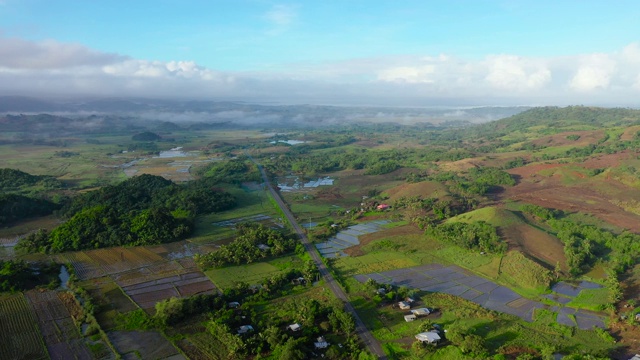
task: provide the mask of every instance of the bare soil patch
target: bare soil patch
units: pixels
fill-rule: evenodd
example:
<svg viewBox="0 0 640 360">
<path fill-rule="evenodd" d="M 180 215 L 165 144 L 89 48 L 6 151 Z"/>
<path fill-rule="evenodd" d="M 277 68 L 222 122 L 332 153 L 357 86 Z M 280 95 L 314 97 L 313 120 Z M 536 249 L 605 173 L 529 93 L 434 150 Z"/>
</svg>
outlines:
<svg viewBox="0 0 640 360">
<path fill-rule="evenodd" d="M 635 125 L 637 126 L 632 126 L 628 127 L 620 137 L 620 140 L 624 141 L 628 141 L 633 140 L 633 139 L 640 129 L 640 125 Z"/>
<path fill-rule="evenodd" d="M 178 350 L 165 338 L 159 332 L 119 331 L 108 332 L 108 337 L 118 352 L 121 354 L 137 353 L 135 358 L 148 359 L 162 359 L 179 354 Z"/>
<path fill-rule="evenodd" d="M 533 145 L 550 147 L 571 145 L 573 146 L 580 147 L 596 143 L 604 137 L 604 130 L 588 130 L 584 131 L 578 131 L 564 132 L 557 134 L 542 137 L 532 141 Z M 566 137 L 572 135 L 576 135 L 580 137 L 576 140 L 569 139 Z"/>
<path fill-rule="evenodd" d="M 505 189 L 504 193 L 498 194 L 498 199 L 509 199 L 526 202 L 545 207 L 558 209 L 568 212 L 581 212 L 591 214 L 615 226 L 636 232 L 640 232 L 640 216 L 626 210 L 617 204 L 640 202 L 640 194 L 632 188 L 621 183 L 614 179 L 602 176 L 584 179 L 573 172 L 570 174 L 581 181 L 572 186 L 563 185 L 563 176 L 558 173 L 552 176 L 539 175 L 544 170 L 579 166 L 587 169 L 604 168 L 619 166 L 621 162 L 633 155 L 630 151 L 617 154 L 605 155 L 593 157 L 580 164 L 535 164 L 509 170 L 509 173 L 518 178 L 518 185 Z"/>
<path fill-rule="evenodd" d="M 562 268 L 566 271 L 566 258 L 564 254 L 564 248 L 562 243 L 555 237 L 541 230 L 526 224 L 522 224 L 508 227 L 501 229 L 502 234 L 507 241 L 510 249 L 515 249 L 532 256 L 548 265 L 552 269 L 558 261 Z"/>
</svg>

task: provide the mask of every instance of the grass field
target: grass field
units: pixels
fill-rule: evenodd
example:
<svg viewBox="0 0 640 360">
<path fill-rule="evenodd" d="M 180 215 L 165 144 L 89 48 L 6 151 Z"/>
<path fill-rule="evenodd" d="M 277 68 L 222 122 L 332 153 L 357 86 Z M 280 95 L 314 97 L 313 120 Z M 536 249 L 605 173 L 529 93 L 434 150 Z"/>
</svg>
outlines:
<svg viewBox="0 0 640 360">
<path fill-rule="evenodd" d="M 249 217 L 257 215 L 266 215 L 278 219 L 280 216 L 279 210 L 275 208 L 269 198 L 270 195 L 265 190 L 249 190 L 233 185 L 224 185 L 220 187 L 230 193 L 237 199 L 237 205 L 233 209 L 217 213 L 200 216 L 196 220 L 195 230 L 191 237 L 187 240 L 194 243 L 203 244 L 218 241 L 232 237 L 235 233 L 232 227 L 213 225 L 217 222 L 229 220 Z"/>
<path fill-rule="evenodd" d="M 585 289 L 580 292 L 572 301 L 568 303 L 568 306 L 596 311 L 601 311 L 606 305 L 610 304 L 610 293 L 609 289 L 605 288 L 600 288 L 598 289 Z"/>
<path fill-rule="evenodd" d="M 303 262 L 298 256 L 288 256 L 272 259 L 268 261 L 245 265 L 224 267 L 224 268 L 208 270 L 205 273 L 218 288 L 225 289 L 233 286 L 238 282 L 244 282 L 251 285 L 260 283 L 262 280 L 294 268 L 302 268 Z"/>
</svg>

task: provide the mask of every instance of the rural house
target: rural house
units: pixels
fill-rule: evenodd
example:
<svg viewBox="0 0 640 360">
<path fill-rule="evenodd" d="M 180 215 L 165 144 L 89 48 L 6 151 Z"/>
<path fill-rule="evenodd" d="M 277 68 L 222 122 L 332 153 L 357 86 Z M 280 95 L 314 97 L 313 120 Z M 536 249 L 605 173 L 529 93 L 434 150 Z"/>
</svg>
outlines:
<svg viewBox="0 0 640 360">
<path fill-rule="evenodd" d="M 376 207 L 377 210 L 386 210 L 390 208 L 391 207 L 387 204 L 381 204 Z"/>
<path fill-rule="evenodd" d="M 228 305 L 228 307 L 234 309 L 239 307 L 240 305 L 240 303 L 238 302 L 229 302 Z"/>
<path fill-rule="evenodd" d="M 405 315 L 404 318 L 406 322 L 411 322 L 417 319 L 416 315 L 412 314 L 409 315 Z"/>
<path fill-rule="evenodd" d="M 237 332 L 239 334 L 244 334 L 246 333 L 254 330 L 252 326 L 250 325 L 244 325 L 240 327 Z"/>
<path fill-rule="evenodd" d="M 430 314 L 431 312 L 431 310 L 427 308 L 417 308 L 419 309 L 415 309 L 411 310 L 412 314 L 418 316 L 426 316 Z"/>
<path fill-rule="evenodd" d="M 403 310 L 408 310 L 412 307 L 411 306 L 408 302 L 404 301 L 402 301 L 398 303 L 399 308 Z"/>
<path fill-rule="evenodd" d="M 323 349 L 328 347 L 329 345 L 329 344 L 323 336 L 321 336 L 317 338 L 317 342 L 314 342 L 314 345 L 316 349 Z"/>
<path fill-rule="evenodd" d="M 426 342 L 430 344 L 434 344 L 441 340 L 440 336 L 437 332 L 433 331 L 428 331 L 430 332 L 425 332 L 417 334 L 415 337 L 417 340 L 423 343 Z"/>
</svg>

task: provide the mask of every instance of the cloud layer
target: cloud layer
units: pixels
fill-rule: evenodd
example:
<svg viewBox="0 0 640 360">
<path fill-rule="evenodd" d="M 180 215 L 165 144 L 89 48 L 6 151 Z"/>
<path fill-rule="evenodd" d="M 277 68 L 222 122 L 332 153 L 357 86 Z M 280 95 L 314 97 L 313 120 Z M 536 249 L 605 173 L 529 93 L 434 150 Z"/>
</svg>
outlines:
<svg viewBox="0 0 640 360">
<path fill-rule="evenodd" d="M 156 61 L 97 51 L 81 45 L 52 41 L 34 42 L 16 38 L 0 38 L 0 93 L 7 95 L 76 95 L 246 99 L 253 101 L 276 101 L 288 103 L 316 103 L 390 105 L 437 105 L 440 100 L 462 105 L 558 104 L 585 104 L 637 106 L 636 100 L 640 92 L 640 45 L 633 43 L 613 53 L 578 54 L 571 56 L 540 58 L 525 57 L 512 54 L 494 54 L 481 59 L 464 59 L 449 55 L 425 56 L 394 56 L 358 59 L 312 64 L 289 64 L 268 72 L 227 72 L 206 68 L 192 61 Z M 275 31 L 282 31 L 294 20 L 295 14 L 291 8 L 276 8 L 265 16 Z"/>
</svg>

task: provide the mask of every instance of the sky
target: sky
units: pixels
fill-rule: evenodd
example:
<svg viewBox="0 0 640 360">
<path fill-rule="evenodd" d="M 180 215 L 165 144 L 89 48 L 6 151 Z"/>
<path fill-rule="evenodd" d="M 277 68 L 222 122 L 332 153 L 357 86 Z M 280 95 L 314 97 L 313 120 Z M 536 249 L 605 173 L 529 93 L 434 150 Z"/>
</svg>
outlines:
<svg viewBox="0 0 640 360">
<path fill-rule="evenodd" d="M 415 0 L 393 1 L 371 0 L 276 1 L 258 0 L 52 0 L 0 0 L 0 95 L 22 95 L 44 97 L 125 97 L 233 100 L 267 103 L 404 106 L 531 105 L 591 105 L 640 107 L 640 1 L 498 0 Z"/>
</svg>

